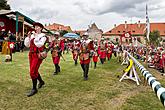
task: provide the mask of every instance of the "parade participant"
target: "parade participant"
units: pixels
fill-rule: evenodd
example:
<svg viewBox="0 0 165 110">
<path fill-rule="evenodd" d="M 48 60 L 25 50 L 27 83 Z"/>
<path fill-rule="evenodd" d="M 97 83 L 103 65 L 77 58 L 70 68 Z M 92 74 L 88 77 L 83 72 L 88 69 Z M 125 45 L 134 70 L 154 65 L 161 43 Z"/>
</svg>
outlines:
<svg viewBox="0 0 165 110">
<path fill-rule="evenodd" d="M 165 63 L 165 51 L 162 47 L 161 55 L 160 68 L 160 72 L 164 73 Z M 163 75 L 163 74 L 162 73 L 162 75 Z"/>
<path fill-rule="evenodd" d="M 65 45 L 65 40 L 64 39 L 60 39 L 60 44 L 62 53 L 64 54 L 65 52 L 64 53 Z"/>
<path fill-rule="evenodd" d="M 75 63 L 75 67 L 77 64 L 78 56 L 80 48 L 80 42 L 76 41 L 78 40 L 76 38 L 74 42 L 73 41 L 72 49 L 73 59 Z"/>
<path fill-rule="evenodd" d="M 99 55 L 98 54 L 98 45 L 97 40 L 94 40 L 94 46 L 93 59 L 94 65 L 94 69 L 96 69 L 96 67 L 98 60 Z"/>
<path fill-rule="evenodd" d="M 123 46 L 119 45 L 118 45 L 117 49 L 118 47 L 117 52 L 117 56 L 118 62 L 121 62 L 122 61 L 122 57 L 123 53 L 122 47 Z"/>
<path fill-rule="evenodd" d="M 10 46 L 9 37 L 8 39 L 7 34 L 4 38 L 4 40 L 2 44 L 2 54 L 6 55 L 5 62 L 8 62 L 12 61 L 12 55 Z"/>
<path fill-rule="evenodd" d="M 92 41 L 88 39 L 88 35 L 89 36 L 87 32 L 82 36 L 83 38 L 82 42 L 81 40 L 80 49 L 79 57 L 80 59 L 80 63 L 83 71 L 84 79 L 84 80 L 88 80 L 88 73 L 89 69 L 90 57 L 90 52 L 94 49 L 93 44 L 93 42 Z"/>
<path fill-rule="evenodd" d="M 104 63 L 106 59 L 106 49 L 107 45 L 105 41 L 104 42 L 104 38 L 101 38 L 100 44 L 98 48 L 99 57 L 100 57 L 101 64 L 105 64 Z"/>
<path fill-rule="evenodd" d="M 156 52 L 154 56 L 154 65 L 155 69 L 158 69 L 160 65 L 159 66 L 160 59 L 160 55 L 158 51 L 156 49 Z"/>
<path fill-rule="evenodd" d="M 14 48 L 14 42 L 10 42 L 12 41 L 8 42 L 8 46 L 10 50 L 10 58 L 11 56 L 10 60 L 11 62 L 13 58 L 12 55 Z"/>
<path fill-rule="evenodd" d="M 52 49 L 54 50 L 51 51 L 52 55 L 53 62 L 55 67 L 55 71 L 54 71 L 53 75 L 57 75 L 61 70 L 59 65 L 60 61 L 60 57 L 62 56 L 61 41 L 59 37 L 60 37 L 60 33 L 59 32 L 55 32 L 55 40 L 53 40 Z"/>
<path fill-rule="evenodd" d="M 107 55 L 108 61 L 111 59 L 112 55 L 112 43 L 111 45 L 110 41 L 108 41 L 107 48 Z"/>
<path fill-rule="evenodd" d="M 94 69 L 96 69 L 96 67 L 98 60 L 99 55 L 98 54 L 97 50 L 95 49 L 93 53 L 93 59 L 94 65 Z"/>
<path fill-rule="evenodd" d="M 36 87 L 37 85 L 37 80 L 39 80 L 38 88 L 40 88 L 45 84 L 40 75 L 38 71 L 44 57 L 45 59 L 46 55 L 45 53 L 44 55 L 45 44 L 47 39 L 44 33 L 42 33 L 43 25 L 37 22 L 33 24 L 33 25 L 35 29 L 35 31 L 33 35 L 30 31 L 27 38 L 26 36 L 24 43 L 25 45 L 25 46 L 30 48 L 29 56 L 30 70 L 30 75 L 32 80 L 33 86 L 32 90 L 31 91 L 27 96 L 29 97 L 34 95 L 38 92 Z"/>
<path fill-rule="evenodd" d="M 71 45 L 69 40 L 67 40 L 66 43 L 65 47 L 66 45 L 66 54 L 69 54 L 70 46 Z"/>
</svg>

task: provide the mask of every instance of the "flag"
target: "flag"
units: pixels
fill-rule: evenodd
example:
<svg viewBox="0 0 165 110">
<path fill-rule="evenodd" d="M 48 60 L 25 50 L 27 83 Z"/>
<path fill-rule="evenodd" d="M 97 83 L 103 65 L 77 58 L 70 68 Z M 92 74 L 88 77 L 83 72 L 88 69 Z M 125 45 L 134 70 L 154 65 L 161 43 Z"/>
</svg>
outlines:
<svg viewBox="0 0 165 110">
<path fill-rule="evenodd" d="M 148 6 L 146 4 L 146 36 L 149 42 L 150 29 L 150 26 L 148 14 Z"/>
</svg>

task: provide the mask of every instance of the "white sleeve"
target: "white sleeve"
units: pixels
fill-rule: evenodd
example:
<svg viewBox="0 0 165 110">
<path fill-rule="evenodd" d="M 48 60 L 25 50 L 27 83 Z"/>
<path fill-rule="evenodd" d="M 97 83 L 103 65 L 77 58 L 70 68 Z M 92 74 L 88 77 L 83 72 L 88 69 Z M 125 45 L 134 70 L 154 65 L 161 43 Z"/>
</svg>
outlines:
<svg viewBox="0 0 165 110">
<path fill-rule="evenodd" d="M 30 47 L 30 38 L 28 37 L 26 37 L 24 41 L 24 45 L 27 47 Z"/>
<path fill-rule="evenodd" d="M 39 48 L 43 46 L 46 41 L 46 37 L 41 37 L 43 38 L 35 38 L 34 40 L 34 44 Z"/>
</svg>

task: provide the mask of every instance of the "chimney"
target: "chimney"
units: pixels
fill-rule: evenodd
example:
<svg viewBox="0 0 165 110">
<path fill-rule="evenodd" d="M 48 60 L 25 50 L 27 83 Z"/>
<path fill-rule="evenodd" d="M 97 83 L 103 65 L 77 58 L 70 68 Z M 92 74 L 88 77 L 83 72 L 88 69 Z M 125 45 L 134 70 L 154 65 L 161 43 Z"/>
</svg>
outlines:
<svg viewBox="0 0 165 110">
<path fill-rule="evenodd" d="M 127 27 L 127 21 L 125 21 L 125 30 Z"/>
<path fill-rule="evenodd" d="M 140 19 L 138 22 L 138 28 L 142 27 L 141 26 Z"/>
</svg>

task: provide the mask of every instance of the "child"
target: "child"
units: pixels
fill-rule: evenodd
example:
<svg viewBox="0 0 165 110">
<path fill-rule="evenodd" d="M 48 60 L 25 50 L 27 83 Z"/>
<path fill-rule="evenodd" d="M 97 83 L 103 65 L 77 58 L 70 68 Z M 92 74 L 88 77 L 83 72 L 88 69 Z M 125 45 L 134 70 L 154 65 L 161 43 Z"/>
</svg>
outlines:
<svg viewBox="0 0 165 110">
<path fill-rule="evenodd" d="M 98 60 L 98 55 L 97 51 L 94 51 L 93 56 L 94 68 L 95 70 L 96 68 L 96 67 Z"/>
</svg>

